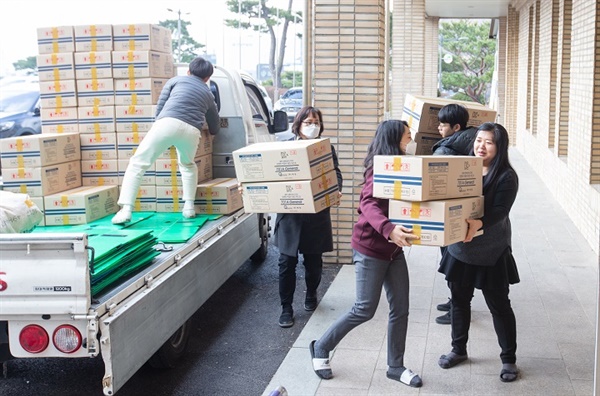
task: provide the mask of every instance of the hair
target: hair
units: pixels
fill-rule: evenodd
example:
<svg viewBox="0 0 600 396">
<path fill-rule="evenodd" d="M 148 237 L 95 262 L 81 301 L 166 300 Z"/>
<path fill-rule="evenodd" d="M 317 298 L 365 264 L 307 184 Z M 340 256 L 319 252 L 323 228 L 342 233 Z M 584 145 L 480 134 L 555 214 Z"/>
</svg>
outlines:
<svg viewBox="0 0 600 396">
<path fill-rule="evenodd" d="M 467 124 L 469 120 L 469 114 L 467 110 L 464 106 L 459 104 L 452 103 L 442 107 L 439 112 L 438 115 L 439 122 L 444 123 L 448 123 L 452 127 L 457 124 L 460 125 L 460 130 L 463 130 L 467 128 Z"/>
<path fill-rule="evenodd" d="M 366 176 L 366 171 L 373 167 L 373 159 L 375 155 L 405 155 L 405 153 L 400 147 L 400 143 L 404 134 L 409 132 L 408 124 L 406 121 L 394 120 L 385 120 L 379 124 L 376 130 L 375 135 L 368 147 L 366 156 L 364 160 L 364 171 L 363 176 Z"/>
<path fill-rule="evenodd" d="M 295 117 L 292 125 L 291 130 L 296 136 L 299 136 L 302 123 L 305 119 L 312 115 L 313 117 L 318 118 L 320 124 L 319 137 L 320 137 L 324 129 L 323 119 L 322 112 L 318 108 L 311 106 L 303 106 L 298 112 Z"/>
<path fill-rule="evenodd" d="M 214 69 L 212 63 L 208 61 L 201 57 L 197 57 L 191 61 L 189 65 L 189 70 L 190 74 L 198 77 L 202 79 L 212 76 Z"/>
<path fill-rule="evenodd" d="M 518 177 L 514 169 L 510 163 L 508 155 L 509 137 L 507 130 L 500 124 L 491 122 L 487 122 L 478 127 L 477 134 L 481 131 L 493 132 L 493 139 L 496 146 L 496 155 L 489 164 L 487 176 L 484 179 L 483 189 L 485 194 L 490 188 L 494 188 L 498 180 L 503 173 L 509 169 L 513 171 L 518 183 Z"/>
</svg>

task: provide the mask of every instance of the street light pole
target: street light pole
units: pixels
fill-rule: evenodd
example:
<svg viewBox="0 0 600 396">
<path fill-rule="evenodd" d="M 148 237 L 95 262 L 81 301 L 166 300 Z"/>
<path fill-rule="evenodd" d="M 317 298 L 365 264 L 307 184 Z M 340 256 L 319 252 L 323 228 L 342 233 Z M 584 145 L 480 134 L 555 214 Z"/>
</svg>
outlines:
<svg viewBox="0 0 600 396">
<path fill-rule="evenodd" d="M 178 44 L 177 63 L 181 63 L 181 35 L 182 37 L 181 30 L 181 12 L 180 8 L 177 12 L 178 18 L 177 28 L 178 36 Z M 170 12 L 175 12 L 175 11 L 169 8 L 166 9 Z M 186 16 L 190 13 L 185 13 Z"/>
</svg>

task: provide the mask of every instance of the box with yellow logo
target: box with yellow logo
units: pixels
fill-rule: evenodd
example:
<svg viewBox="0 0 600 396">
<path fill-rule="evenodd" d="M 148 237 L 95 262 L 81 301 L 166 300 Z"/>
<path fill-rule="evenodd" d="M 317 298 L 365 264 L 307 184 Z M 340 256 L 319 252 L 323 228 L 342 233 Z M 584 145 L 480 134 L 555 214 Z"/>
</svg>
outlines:
<svg viewBox="0 0 600 396">
<path fill-rule="evenodd" d="M 413 201 L 426 201 L 477 196 L 482 195 L 483 159 L 478 157 L 468 156 L 389 156 L 375 155 L 373 165 L 373 197 Z"/>
<path fill-rule="evenodd" d="M 114 93 L 114 86 L 113 79 L 109 78 L 105 78 L 101 79 L 84 79 L 76 81 L 77 87 L 77 95 L 79 106 L 113 106 L 115 102 Z"/>
<path fill-rule="evenodd" d="M 80 143 L 78 134 L 70 133 L 63 134 L 44 134 L 15 137 L 0 139 L 0 164 L 2 168 L 37 167 L 46 166 L 80 159 Z"/>
<path fill-rule="evenodd" d="M 108 160 L 98 159 L 96 160 L 82 160 L 81 164 L 82 186 L 90 186 L 119 185 L 118 163 L 116 159 Z"/>
<path fill-rule="evenodd" d="M 120 133 L 123 132 L 146 132 L 150 130 L 154 122 L 156 110 L 156 105 L 131 105 L 129 106 L 115 106 L 115 111 L 116 131 Z"/>
<path fill-rule="evenodd" d="M 74 55 L 75 71 L 76 79 L 103 79 L 112 78 L 112 56 L 111 51 L 100 51 L 94 52 L 75 52 Z"/>
<path fill-rule="evenodd" d="M 79 134 L 81 150 L 81 160 L 99 160 L 118 159 L 117 150 L 117 134 L 114 132 L 99 132 L 97 133 L 83 133 Z"/>
<path fill-rule="evenodd" d="M 76 107 L 78 104 L 75 80 L 57 80 L 55 81 L 42 81 L 39 83 L 40 91 L 40 103 L 41 107 L 59 108 L 66 107 Z"/>
<path fill-rule="evenodd" d="M 2 169 L 3 183 L 3 189 L 12 192 L 29 194 L 32 197 L 39 197 L 60 192 L 77 187 L 82 186 L 81 173 L 81 161 L 77 160 L 41 167 L 33 167 L 11 168 Z"/>
<path fill-rule="evenodd" d="M 196 197 L 194 202 L 194 206 L 197 213 L 206 214 L 229 214 L 235 212 L 243 207 L 242 199 L 242 195 L 238 188 L 238 181 L 234 178 L 218 178 L 203 182 L 198 184 L 196 192 Z"/>
<path fill-rule="evenodd" d="M 312 180 L 280 181 L 242 183 L 243 191 L 243 202 L 245 211 L 251 213 L 317 213 L 331 206 L 339 204 L 339 191 L 336 172 L 333 170 Z"/>
<path fill-rule="evenodd" d="M 73 53 L 69 52 L 70 53 L 58 53 L 37 55 L 38 77 L 40 81 L 54 81 L 71 80 L 75 79 L 75 67 Z"/>
<path fill-rule="evenodd" d="M 412 229 L 414 234 L 421 238 L 412 242 L 414 244 L 433 246 L 444 246 L 463 241 L 467 232 L 467 224 L 466 219 L 475 219 L 483 217 L 484 211 L 484 196 L 422 202 L 415 202 L 396 200 L 389 200 L 389 218 L 392 223 Z"/>
<path fill-rule="evenodd" d="M 108 24 L 101 24 L 97 25 L 78 25 L 74 26 L 75 50 L 76 52 L 97 51 L 111 51 L 113 48 L 112 25 Z"/>
<path fill-rule="evenodd" d="M 164 78 L 136 78 L 132 79 L 114 79 L 115 95 L 115 105 L 155 105 L 157 102 L 164 85 L 168 79 Z"/>
<path fill-rule="evenodd" d="M 41 114 L 42 132 L 43 134 L 50 133 L 75 133 L 79 132 L 77 108 L 75 107 L 64 107 L 60 108 L 41 108 Z"/>
<path fill-rule="evenodd" d="M 122 132 L 117 134 L 117 155 L 119 159 L 125 159 L 127 160 L 132 157 L 141 142 L 146 135 L 146 132 Z"/>
<path fill-rule="evenodd" d="M 53 27 L 45 27 L 37 28 L 37 32 L 38 54 L 46 54 L 70 52 L 74 52 L 75 50 L 74 35 L 73 26 L 57 26 Z"/>
<path fill-rule="evenodd" d="M 173 77 L 175 72 L 172 53 L 163 53 L 155 51 L 144 51 L 136 50 L 134 51 L 113 51 L 112 56 L 113 77 L 116 79 L 124 79 L 152 77 L 163 78 L 169 78 Z"/>
<path fill-rule="evenodd" d="M 83 107 L 78 107 L 79 131 L 81 133 L 90 133 L 115 132 L 115 106 L 85 106 Z"/>
<path fill-rule="evenodd" d="M 158 25 L 146 24 L 118 24 L 113 26 L 113 47 L 114 51 L 152 50 L 167 53 L 172 53 L 172 44 L 171 31 L 167 28 Z"/>
<path fill-rule="evenodd" d="M 48 195 L 44 198 L 45 220 L 47 226 L 58 225 L 66 225 L 85 224 L 101 218 L 118 211 L 117 198 L 118 200 L 118 189 L 116 185 L 111 186 L 107 185 L 103 186 L 85 186 L 65 191 L 59 194 Z"/>
</svg>

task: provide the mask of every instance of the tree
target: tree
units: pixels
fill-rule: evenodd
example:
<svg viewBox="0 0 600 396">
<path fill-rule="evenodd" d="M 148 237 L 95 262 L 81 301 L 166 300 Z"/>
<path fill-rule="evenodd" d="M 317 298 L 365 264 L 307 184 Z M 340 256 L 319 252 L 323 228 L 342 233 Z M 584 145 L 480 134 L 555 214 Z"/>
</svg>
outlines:
<svg viewBox="0 0 600 396">
<path fill-rule="evenodd" d="M 463 93 L 474 101 L 481 103 L 485 103 L 488 90 L 493 76 L 496 41 L 489 38 L 490 22 L 463 20 L 443 22 L 440 29 L 440 57 L 451 54 L 452 58 L 451 63 L 441 62 L 441 84 L 443 88 Z"/>
<path fill-rule="evenodd" d="M 281 74 L 280 84 L 282 88 L 288 88 L 288 89 L 293 87 L 302 86 L 303 77 L 301 73 L 294 73 L 291 71 L 286 71 Z M 265 86 L 273 86 L 273 82 L 271 79 L 264 81 L 261 83 Z"/>
<path fill-rule="evenodd" d="M 37 60 L 36 56 L 30 56 L 23 60 L 19 60 L 16 62 L 12 63 L 13 66 L 15 70 L 28 70 L 26 69 L 36 70 L 37 68 Z"/>
<path fill-rule="evenodd" d="M 196 57 L 200 55 L 200 51 L 205 45 L 196 42 L 190 35 L 187 28 L 191 23 L 191 22 L 183 20 L 167 20 L 159 22 L 159 25 L 170 29 L 172 33 L 173 51 L 174 59 L 176 63 L 179 55 L 179 49 L 178 45 L 181 41 L 181 48 L 180 63 L 189 63 Z M 179 38 L 177 30 L 179 22 L 181 26 L 181 38 Z"/>
<path fill-rule="evenodd" d="M 225 22 L 226 26 L 244 29 L 249 29 L 263 33 L 267 33 L 270 37 L 269 66 L 275 88 L 279 88 L 283 87 L 282 80 L 282 70 L 286 47 L 287 36 L 289 24 L 294 22 L 294 20 L 302 20 L 300 13 L 292 11 L 293 0 L 288 0 L 288 5 L 287 9 L 283 9 L 267 6 L 267 0 L 228 0 L 227 3 L 228 10 L 238 15 L 237 19 L 227 19 Z M 280 25 L 282 26 L 281 36 L 279 38 L 279 46 L 274 27 Z M 278 90 L 274 90 L 277 96 Z"/>
</svg>

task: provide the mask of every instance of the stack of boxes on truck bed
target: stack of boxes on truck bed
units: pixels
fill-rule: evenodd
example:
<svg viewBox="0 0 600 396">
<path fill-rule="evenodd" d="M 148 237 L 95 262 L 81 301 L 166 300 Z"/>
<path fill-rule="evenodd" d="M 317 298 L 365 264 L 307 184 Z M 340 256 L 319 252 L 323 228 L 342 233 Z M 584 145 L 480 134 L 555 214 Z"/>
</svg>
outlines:
<svg viewBox="0 0 600 396">
<path fill-rule="evenodd" d="M 443 106 L 452 103 L 464 105 L 469 113 L 469 121 L 467 126 L 478 126 L 485 122 L 493 122 L 496 117 L 496 111 L 492 109 L 475 102 L 460 101 L 441 98 L 434 98 L 407 94 L 405 100 L 401 119 L 407 122 L 411 130 L 413 141 L 407 146 L 407 154 L 414 155 L 431 155 L 433 145 L 443 138 L 438 131 L 439 120 L 437 115 Z"/>
<path fill-rule="evenodd" d="M 373 196 L 389 200 L 389 217 L 392 222 L 412 229 L 414 234 L 420 237 L 414 244 L 433 246 L 444 246 L 464 240 L 467 230 L 466 218 L 479 218 L 483 216 L 482 175 L 483 163 L 482 158 L 467 156 L 374 156 L 374 173 Z"/>
<path fill-rule="evenodd" d="M 312 140 L 304 140 L 256 143 L 232 152 L 237 179 L 241 182 L 243 190 L 243 204 L 246 212 L 259 213 L 316 213 L 339 203 L 339 189 L 329 139 L 316 139 Z"/>
</svg>

